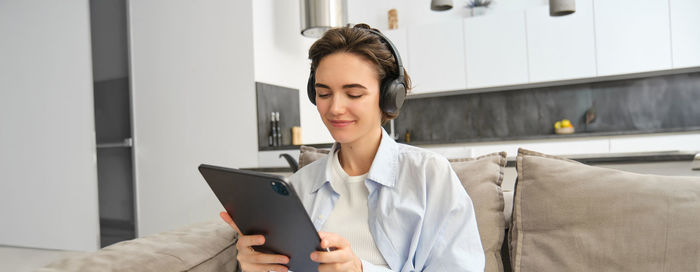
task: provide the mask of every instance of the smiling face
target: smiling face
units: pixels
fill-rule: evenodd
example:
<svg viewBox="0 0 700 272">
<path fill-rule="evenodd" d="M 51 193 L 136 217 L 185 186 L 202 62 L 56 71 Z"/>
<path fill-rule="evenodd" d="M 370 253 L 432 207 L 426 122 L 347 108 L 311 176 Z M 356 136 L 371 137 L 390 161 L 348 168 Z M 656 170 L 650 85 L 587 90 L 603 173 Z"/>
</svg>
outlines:
<svg viewBox="0 0 700 272">
<path fill-rule="evenodd" d="M 326 56 L 320 61 L 315 73 L 316 106 L 321 118 L 334 139 L 341 144 L 351 144 L 364 142 L 381 136 L 380 132 L 382 113 L 379 106 L 380 92 L 379 76 L 374 64 L 368 60 L 352 53 L 338 52 Z"/>
</svg>

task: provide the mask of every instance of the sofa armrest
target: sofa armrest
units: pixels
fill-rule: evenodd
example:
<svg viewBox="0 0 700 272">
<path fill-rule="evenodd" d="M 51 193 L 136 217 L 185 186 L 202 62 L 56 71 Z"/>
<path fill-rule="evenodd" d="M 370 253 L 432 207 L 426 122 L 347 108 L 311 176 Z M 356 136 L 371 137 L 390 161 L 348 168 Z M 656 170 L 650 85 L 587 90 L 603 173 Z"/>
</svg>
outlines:
<svg viewBox="0 0 700 272">
<path fill-rule="evenodd" d="M 239 237 L 225 222 L 219 220 L 197 224 L 174 230 L 118 243 L 94 252 L 71 257 L 57 261 L 36 271 L 240 271 L 236 258 L 237 250 L 235 245 Z"/>
</svg>

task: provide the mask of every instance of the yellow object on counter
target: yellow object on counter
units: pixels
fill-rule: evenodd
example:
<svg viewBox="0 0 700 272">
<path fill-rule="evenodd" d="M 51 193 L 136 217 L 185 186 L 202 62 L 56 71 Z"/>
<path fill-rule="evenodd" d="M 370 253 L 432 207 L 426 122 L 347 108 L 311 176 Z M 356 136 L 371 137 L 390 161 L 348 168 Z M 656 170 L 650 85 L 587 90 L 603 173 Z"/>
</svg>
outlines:
<svg viewBox="0 0 700 272">
<path fill-rule="evenodd" d="M 575 132 L 575 130 L 573 126 L 570 121 L 571 120 L 565 119 L 563 119 L 560 121 L 555 122 L 554 126 L 554 130 L 555 134 L 571 134 Z"/>
<path fill-rule="evenodd" d="M 572 127 L 571 123 L 568 119 L 565 119 L 561 120 L 561 127 Z"/>
<path fill-rule="evenodd" d="M 302 144 L 301 133 L 301 127 L 297 126 L 293 126 L 291 129 L 292 135 L 292 145 L 300 145 Z"/>
</svg>

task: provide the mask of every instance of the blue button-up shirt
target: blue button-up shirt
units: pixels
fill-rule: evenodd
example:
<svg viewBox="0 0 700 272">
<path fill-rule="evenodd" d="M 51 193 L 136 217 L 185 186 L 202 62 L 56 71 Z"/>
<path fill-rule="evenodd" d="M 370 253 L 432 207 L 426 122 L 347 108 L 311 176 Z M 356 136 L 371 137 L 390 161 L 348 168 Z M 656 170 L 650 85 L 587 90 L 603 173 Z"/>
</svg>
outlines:
<svg viewBox="0 0 700 272">
<path fill-rule="evenodd" d="M 368 190 L 369 228 L 377 247 L 392 271 L 484 271 L 485 259 L 476 222 L 473 204 L 447 160 L 438 154 L 422 149 L 397 143 L 382 129 L 382 139 L 365 181 Z M 299 196 L 317 230 L 320 230 L 332 210 L 339 195 L 333 189 L 330 182 L 330 172 L 331 155 L 318 160 L 301 169 L 288 179 Z M 387 271 L 386 268 L 375 266 L 363 260 L 363 271 Z"/>
</svg>

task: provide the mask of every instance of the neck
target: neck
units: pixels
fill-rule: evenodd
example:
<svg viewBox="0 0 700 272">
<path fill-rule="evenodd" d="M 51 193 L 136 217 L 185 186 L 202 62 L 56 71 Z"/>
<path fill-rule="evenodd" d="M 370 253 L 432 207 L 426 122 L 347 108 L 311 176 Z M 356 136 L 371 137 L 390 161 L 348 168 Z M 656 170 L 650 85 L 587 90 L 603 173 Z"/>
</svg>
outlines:
<svg viewBox="0 0 700 272">
<path fill-rule="evenodd" d="M 350 176 L 356 176 L 364 174 L 368 172 L 379 147 L 382 136 L 381 127 L 377 127 L 375 131 L 351 143 L 340 143 L 341 147 L 338 156 L 341 165 L 346 173 Z"/>
</svg>

